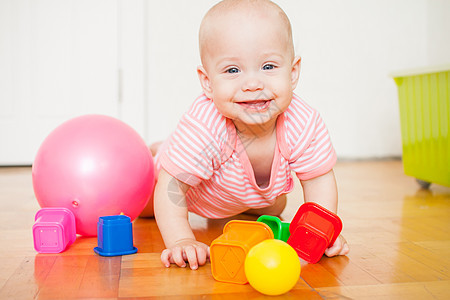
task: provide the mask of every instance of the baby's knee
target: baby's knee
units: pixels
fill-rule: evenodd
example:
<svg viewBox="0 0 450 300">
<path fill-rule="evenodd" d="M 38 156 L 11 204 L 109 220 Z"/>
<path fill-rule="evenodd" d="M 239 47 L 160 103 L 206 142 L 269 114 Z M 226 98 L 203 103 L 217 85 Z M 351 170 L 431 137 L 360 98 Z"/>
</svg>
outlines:
<svg viewBox="0 0 450 300">
<path fill-rule="evenodd" d="M 270 211 L 266 214 L 278 216 L 279 215 L 283 212 L 285 208 L 287 203 L 287 199 L 286 194 L 283 194 L 276 198 L 274 205 L 266 208 Z"/>
<path fill-rule="evenodd" d="M 152 143 L 152 144 L 148 146 L 149 149 L 153 157 L 156 155 L 160 148 L 163 143 L 163 141 L 159 141 L 159 142 Z"/>
<path fill-rule="evenodd" d="M 287 200 L 286 194 L 284 194 L 277 197 L 277 198 L 272 206 L 256 209 L 249 209 L 246 213 L 257 215 L 269 215 L 278 216 L 282 213 L 286 206 Z"/>
</svg>

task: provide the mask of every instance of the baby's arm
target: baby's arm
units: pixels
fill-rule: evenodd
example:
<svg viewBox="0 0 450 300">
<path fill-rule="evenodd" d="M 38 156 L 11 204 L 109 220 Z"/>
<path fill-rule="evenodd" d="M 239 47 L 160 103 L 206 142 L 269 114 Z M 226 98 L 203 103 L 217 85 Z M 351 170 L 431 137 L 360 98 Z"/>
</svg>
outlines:
<svg viewBox="0 0 450 300">
<path fill-rule="evenodd" d="M 199 265 L 204 265 L 209 255 L 209 248 L 206 244 L 196 241 L 195 237 L 188 221 L 188 212 L 185 195 L 190 186 L 173 177 L 162 169 L 160 172 L 155 190 L 154 199 L 155 218 L 164 241 L 166 248 L 161 255 L 161 261 L 167 267 L 174 263 L 181 267 L 186 267 L 186 261 L 188 261 L 191 269 L 197 269 Z"/>
<path fill-rule="evenodd" d="M 322 206 L 335 213 L 337 213 L 337 206 L 338 198 L 337 187 L 333 169 L 327 173 L 318 177 L 309 180 L 305 180 L 301 181 L 301 185 L 302 184 L 305 202 L 314 202 Z M 340 235 L 336 240 L 333 246 L 327 249 L 324 253 L 329 257 L 337 255 L 346 255 L 349 251 L 349 247 L 345 239 Z"/>
</svg>

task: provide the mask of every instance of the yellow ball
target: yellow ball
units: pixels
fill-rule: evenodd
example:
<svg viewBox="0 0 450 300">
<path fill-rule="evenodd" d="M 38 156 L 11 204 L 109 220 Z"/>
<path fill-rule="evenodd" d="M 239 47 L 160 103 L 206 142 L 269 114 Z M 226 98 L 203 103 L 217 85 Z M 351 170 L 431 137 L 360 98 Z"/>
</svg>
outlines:
<svg viewBox="0 0 450 300">
<path fill-rule="evenodd" d="M 300 277 L 301 267 L 299 258 L 295 250 L 285 242 L 277 239 L 267 239 L 251 248 L 246 257 L 244 266 L 247 279 L 252 287 L 263 294 L 270 295 L 280 295 L 286 293 L 294 287 Z"/>
</svg>

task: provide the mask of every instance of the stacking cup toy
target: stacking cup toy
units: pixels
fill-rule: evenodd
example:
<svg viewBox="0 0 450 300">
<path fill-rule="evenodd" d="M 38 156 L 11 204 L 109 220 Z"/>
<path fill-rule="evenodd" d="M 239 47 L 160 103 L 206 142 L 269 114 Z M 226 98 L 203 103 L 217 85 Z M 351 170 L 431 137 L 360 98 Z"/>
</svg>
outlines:
<svg viewBox="0 0 450 300">
<path fill-rule="evenodd" d="M 307 202 L 300 207 L 290 225 L 290 229 L 291 235 L 288 240 L 287 243 L 295 249 L 299 257 L 311 263 L 316 263 L 320 260 L 326 249 L 334 244 L 342 229 L 342 223 L 340 219 L 337 215 L 317 204 L 312 202 Z"/>
<path fill-rule="evenodd" d="M 76 240 L 76 229 L 75 216 L 68 208 L 47 207 L 49 208 L 43 208 L 38 211 L 35 216 L 35 223 L 32 229 L 33 233 L 34 245 L 35 250 L 41 253 L 59 253 L 63 251 Z"/>
<path fill-rule="evenodd" d="M 252 247 L 264 240 L 269 239 L 273 239 L 273 233 L 269 226 L 263 223 L 254 221 L 249 221 L 233 220 L 224 225 L 223 234 L 212 242 L 210 248 L 210 255 L 212 275 L 216 280 L 229 283 L 246 284 L 248 281 L 245 274 L 244 264 L 247 253 Z"/>
<path fill-rule="evenodd" d="M 273 232 L 275 240 L 276 239 L 281 240 L 285 242 L 289 239 L 290 233 L 289 229 L 290 223 L 286 222 L 282 222 L 278 217 L 275 216 L 263 215 L 256 220 L 260 222 L 264 223 L 270 227 Z"/>
<path fill-rule="evenodd" d="M 136 253 L 138 249 L 133 246 L 133 238 L 132 225 L 130 217 L 123 215 L 115 215 L 113 216 L 108 216 L 100 217 L 97 226 L 97 231 L 98 247 L 94 247 L 94 252 L 102 256 L 118 256 Z"/>
</svg>

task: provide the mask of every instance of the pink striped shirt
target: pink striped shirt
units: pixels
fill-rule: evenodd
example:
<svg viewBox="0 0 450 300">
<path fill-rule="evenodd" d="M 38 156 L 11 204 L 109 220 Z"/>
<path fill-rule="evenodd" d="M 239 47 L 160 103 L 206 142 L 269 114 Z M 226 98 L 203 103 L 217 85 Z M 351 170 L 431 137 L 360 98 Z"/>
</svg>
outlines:
<svg viewBox="0 0 450 300">
<path fill-rule="evenodd" d="M 336 161 L 336 154 L 332 145 L 326 126 L 318 113 L 295 95 L 288 109 L 278 117 L 276 128 L 277 139 L 269 183 L 267 187 L 261 188 L 257 185 L 251 164 L 232 121 L 219 113 L 212 100 L 208 99 L 205 95 L 201 95 L 182 118 L 175 131 L 163 145 L 155 158 L 157 171 L 163 167 L 170 175 L 191 186 L 187 193 L 186 198 L 188 210 L 208 218 L 223 218 L 238 214 L 251 208 L 260 208 L 272 205 L 278 196 L 290 192 L 293 188 L 292 172 L 295 172 L 300 180 L 307 180 L 324 174 L 332 169 Z"/>
</svg>

